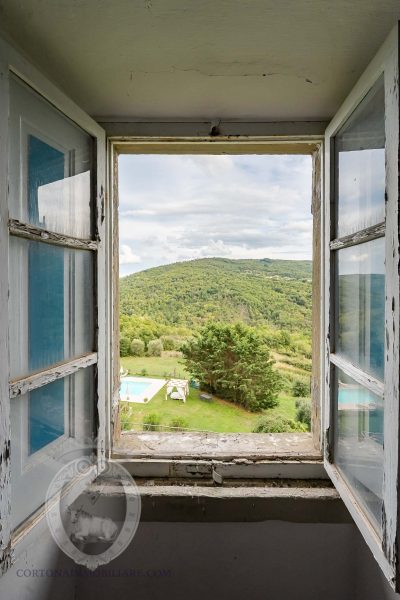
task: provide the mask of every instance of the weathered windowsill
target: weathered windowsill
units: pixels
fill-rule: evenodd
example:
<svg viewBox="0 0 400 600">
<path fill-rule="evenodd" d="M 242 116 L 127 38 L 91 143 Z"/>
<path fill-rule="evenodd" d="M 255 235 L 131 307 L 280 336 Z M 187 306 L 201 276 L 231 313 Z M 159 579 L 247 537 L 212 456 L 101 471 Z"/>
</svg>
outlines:
<svg viewBox="0 0 400 600">
<path fill-rule="evenodd" d="M 224 434 L 216 433 L 181 432 L 172 433 L 160 432 L 123 432 L 114 446 L 113 457 L 120 459 L 132 458 L 173 459 L 211 459 L 224 460 L 247 459 L 252 461 L 265 459 L 272 460 L 288 459 L 295 460 L 321 460 L 321 454 L 315 447 L 311 433 L 290 433 L 268 434 L 228 433 Z"/>
</svg>

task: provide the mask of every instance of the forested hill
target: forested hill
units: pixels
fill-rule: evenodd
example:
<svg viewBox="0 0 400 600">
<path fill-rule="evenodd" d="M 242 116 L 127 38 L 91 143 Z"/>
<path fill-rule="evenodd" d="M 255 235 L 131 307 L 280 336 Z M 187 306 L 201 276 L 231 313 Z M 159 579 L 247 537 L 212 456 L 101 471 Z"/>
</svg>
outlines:
<svg viewBox="0 0 400 600">
<path fill-rule="evenodd" d="M 262 324 L 291 332 L 306 331 L 309 336 L 311 325 L 311 261 L 272 260 L 268 259 L 231 260 L 222 258 L 208 258 L 176 263 L 150 269 L 130 275 L 120 279 L 120 310 L 122 315 L 146 316 L 153 320 L 167 325 L 194 328 L 211 319 L 227 322 L 241 321 L 251 325 Z"/>
</svg>

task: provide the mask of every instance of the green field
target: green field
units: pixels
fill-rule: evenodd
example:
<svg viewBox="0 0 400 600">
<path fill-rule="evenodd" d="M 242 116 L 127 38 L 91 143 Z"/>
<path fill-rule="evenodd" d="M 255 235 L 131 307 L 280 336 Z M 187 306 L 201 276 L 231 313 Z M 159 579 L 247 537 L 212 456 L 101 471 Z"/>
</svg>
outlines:
<svg viewBox="0 0 400 600">
<path fill-rule="evenodd" d="M 145 370 L 147 376 L 167 378 L 175 377 L 178 378 L 189 378 L 189 375 L 186 371 L 178 356 L 170 356 L 168 352 L 164 352 L 162 357 L 125 357 L 121 358 L 121 366 L 132 375 L 144 375 L 143 370 Z"/>
<path fill-rule="evenodd" d="M 236 405 L 214 397 L 212 402 L 207 402 L 200 400 L 198 390 L 190 388 L 190 393 L 186 403 L 176 400 L 169 399 L 165 400 L 165 389 L 163 388 L 154 396 L 148 404 L 122 403 L 121 422 L 123 429 L 142 430 L 143 422 L 148 415 L 156 413 L 160 418 L 162 427 L 169 426 L 172 419 L 182 417 L 186 421 L 185 428 L 200 431 L 208 431 L 224 433 L 251 432 L 257 422 L 263 414 L 280 415 L 287 418 L 295 420 L 295 398 L 281 392 L 279 398 L 279 405 L 262 413 L 251 413 Z M 146 357 L 141 358 L 127 357 L 121 359 L 122 367 L 132 375 L 141 375 L 144 368 L 147 376 L 158 377 L 167 377 L 171 375 L 177 377 L 188 377 L 183 367 L 179 362 L 179 357 L 174 356 Z"/>
</svg>

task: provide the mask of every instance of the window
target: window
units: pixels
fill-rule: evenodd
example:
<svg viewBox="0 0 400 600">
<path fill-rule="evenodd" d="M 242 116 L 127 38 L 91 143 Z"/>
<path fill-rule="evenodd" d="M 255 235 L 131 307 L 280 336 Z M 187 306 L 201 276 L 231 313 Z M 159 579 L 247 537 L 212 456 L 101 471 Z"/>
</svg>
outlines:
<svg viewBox="0 0 400 600">
<path fill-rule="evenodd" d="M 381 77 L 335 136 L 335 197 L 336 219 L 334 223 L 335 239 L 330 243 L 331 262 L 334 267 L 334 325 L 333 340 L 334 350 L 330 358 L 333 368 L 332 392 L 335 409 L 335 448 L 337 464 L 342 474 L 353 487 L 376 527 L 380 531 L 381 523 L 383 475 L 384 357 L 385 301 L 385 226 L 384 218 L 385 170 L 384 83 Z"/>
<path fill-rule="evenodd" d="M 327 129 L 326 141 L 325 244 L 325 260 L 326 400 L 326 468 L 388 578 L 396 585 L 395 576 L 397 521 L 397 472 L 399 393 L 398 377 L 399 365 L 398 348 L 399 344 L 398 203 L 398 141 L 399 131 L 398 78 L 398 38 L 396 29 L 370 66 Z"/>
<path fill-rule="evenodd" d="M 248 143 L 236 140 L 234 144 L 228 141 L 218 143 L 206 141 L 191 145 L 179 140 L 173 141 L 165 141 L 163 144 L 149 140 L 139 140 L 133 143 L 133 139 L 125 144 L 118 141 L 114 141 L 113 145 L 115 152 L 114 174 L 116 175 L 118 166 L 117 160 L 118 154 L 133 154 L 142 155 L 136 159 L 139 164 L 145 164 L 146 159 L 149 163 L 151 158 L 156 164 L 163 163 L 163 159 L 168 164 L 180 157 L 189 164 L 192 159 L 194 163 L 196 159 L 211 162 L 213 159 L 212 154 L 221 154 L 223 160 L 223 155 L 231 154 L 236 155 L 242 155 L 241 160 L 251 162 L 253 160 L 259 164 L 263 164 L 263 168 L 267 169 L 268 160 L 263 156 L 257 156 L 253 159 L 250 155 L 257 155 L 278 154 L 275 146 L 271 151 L 268 143 Z M 189 436 L 179 436 L 179 440 L 173 438 L 173 431 L 168 431 L 169 421 L 166 416 L 162 422 L 167 427 L 157 429 L 155 426 L 152 431 L 161 431 L 161 434 L 154 438 L 154 449 L 152 446 L 152 440 L 147 436 L 145 442 L 145 446 L 137 432 L 141 430 L 143 419 L 134 419 L 134 408 L 141 415 L 146 408 L 149 413 L 162 410 L 157 405 L 153 408 L 150 401 L 144 408 L 141 404 L 129 406 L 130 414 L 125 413 L 126 403 L 122 405 L 123 409 L 120 420 L 123 429 L 124 428 L 135 430 L 124 433 L 120 436 L 116 435 L 116 449 L 114 456 L 122 457 L 123 456 L 145 456 L 154 458 L 161 457 L 169 457 L 173 456 L 177 458 L 181 456 L 194 458 L 193 445 Z M 309 191 L 309 198 L 313 197 L 313 220 L 310 217 L 311 208 L 310 203 L 305 207 L 303 207 L 304 218 L 315 224 L 309 228 L 314 228 L 313 235 L 314 240 L 313 259 L 313 271 L 311 276 L 311 264 L 307 282 L 310 289 L 310 293 L 307 297 L 308 307 L 307 316 L 311 311 L 311 303 L 313 308 L 313 344 L 314 348 L 319 345 L 319 337 L 320 333 L 319 324 L 319 307 L 320 293 L 313 295 L 313 302 L 311 302 L 311 284 L 310 279 L 316 275 L 315 282 L 316 287 L 319 283 L 320 259 L 319 253 L 320 243 L 320 231 L 319 208 L 320 203 L 319 184 L 319 158 L 320 156 L 319 145 L 315 142 L 308 145 L 304 144 L 296 145 L 296 143 L 289 144 L 282 143 L 280 150 L 280 154 L 313 154 L 314 189 L 311 188 L 311 181 L 308 179 Z M 211 429 L 209 437 L 203 431 L 197 432 L 199 440 L 197 445 L 200 449 L 197 458 L 201 455 L 210 458 L 217 458 L 222 455 L 226 455 L 231 452 L 233 456 L 252 456 L 257 453 L 260 458 L 278 454 L 281 450 L 274 445 L 268 444 L 269 440 L 268 436 L 264 436 L 265 446 L 261 442 L 261 440 L 250 439 L 253 435 L 239 434 L 234 439 L 234 434 L 226 436 L 219 436 L 218 433 L 213 433 L 213 426 L 215 431 L 222 431 L 215 427 L 215 422 L 208 428 L 206 418 L 203 418 L 203 427 L 197 427 L 197 429 Z M 312 393 L 315 410 L 313 412 L 312 434 L 308 433 L 303 433 L 307 430 L 304 428 L 302 432 L 297 431 L 295 434 L 289 434 L 288 439 L 292 436 L 294 444 L 300 444 L 297 448 L 303 456 L 315 458 L 319 456 L 319 423 L 320 413 L 316 405 L 320 402 L 318 379 L 319 377 L 318 358 L 312 366 L 313 372 L 309 371 L 307 381 L 308 385 L 312 375 Z M 136 209 L 141 214 L 154 214 L 149 191 L 147 195 L 137 191 L 138 198 L 146 203 L 141 207 L 135 206 L 135 211 L 132 211 L 132 206 L 127 204 L 126 199 L 123 207 L 123 211 L 127 211 L 128 215 L 134 214 L 137 225 Z M 113 238 L 114 250 L 114 267 L 113 271 L 114 281 L 114 314 L 116 321 L 118 318 L 117 309 L 119 305 L 118 274 L 118 236 L 114 234 Z M 114 378 L 115 389 L 114 404 L 117 408 L 119 397 L 119 386 L 120 382 L 119 371 L 119 351 L 116 343 L 118 340 L 114 338 L 114 366 L 118 365 L 116 372 L 114 370 L 115 380 Z M 142 367 L 147 367 L 146 359 L 140 358 L 136 360 L 129 358 L 121 363 L 125 373 L 127 369 L 133 369 L 138 364 L 137 372 L 130 370 L 129 376 L 141 374 Z M 118 224 L 122 226 L 121 234 L 122 244 L 127 244 L 130 236 L 135 237 L 134 218 L 128 223 L 123 221 Z M 135 317 L 141 314 L 140 309 L 147 313 L 146 319 L 150 314 L 150 302 L 148 312 L 143 306 L 143 301 L 140 300 L 141 304 L 139 307 L 139 301 L 136 309 L 131 303 L 126 312 L 128 315 L 128 309 Z M 130 334 L 130 338 L 137 337 L 137 328 L 133 330 L 135 335 L 127 326 L 125 315 L 124 313 L 121 331 L 124 336 L 125 331 Z M 233 229 L 237 224 L 235 209 L 233 206 L 232 209 L 226 211 L 224 219 L 231 219 Z M 164 365 L 159 373 L 155 373 L 149 372 L 146 368 L 145 377 L 150 377 L 154 375 L 169 377 Z M 300 157 L 290 158 L 286 156 L 286 161 L 282 158 L 283 164 L 288 164 L 292 167 L 300 162 Z M 203 288 L 200 289 L 199 283 L 195 281 L 190 289 L 194 295 L 199 292 L 204 292 Z M 196 221 L 193 226 L 196 231 L 195 235 L 199 236 L 202 232 L 200 220 L 196 217 Z M 300 361 L 298 360 L 294 372 L 298 378 L 302 376 L 302 370 L 298 366 Z M 129 247 L 130 252 L 136 254 L 143 254 L 136 245 L 133 247 Z M 311 166 L 311 157 L 302 157 L 302 165 L 309 162 L 309 166 Z M 152 238 L 147 251 L 150 254 L 154 248 L 154 241 Z M 180 316 L 176 309 L 171 311 L 174 316 L 174 323 Z M 263 229 L 265 245 L 268 245 L 268 237 L 264 227 Z M 114 326 L 114 335 L 117 336 L 119 331 L 118 322 Z M 118 218 L 116 201 L 114 209 L 114 217 L 116 222 Z M 159 298 L 155 296 L 155 302 L 157 305 L 157 309 L 161 311 Z M 262 331 L 263 322 L 260 318 L 256 326 Z M 193 419 L 194 424 L 190 423 L 185 427 L 192 428 L 195 432 L 196 426 L 195 422 Z M 307 368 L 311 366 L 311 358 L 308 354 L 307 361 Z M 270 305 L 265 299 L 265 305 L 264 307 L 266 311 L 270 309 Z M 262 205 L 262 210 L 266 214 L 268 210 L 268 206 Z M 295 411 L 295 400 L 289 399 L 293 406 L 293 411 Z M 249 285 L 257 286 L 254 277 Z M 210 304 L 207 304 L 207 311 L 212 314 Z M 260 420 L 260 414 L 255 414 L 255 421 Z M 280 293 L 286 290 L 285 286 L 278 289 Z M 155 400 L 161 402 L 161 392 Z M 168 305 L 172 305 L 172 291 L 171 297 L 168 301 Z M 143 180 L 143 168 L 140 173 L 141 181 Z M 288 294 L 287 304 L 289 306 L 291 299 Z M 162 324 L 161 313 L 157 321 Z M 193 160 L 192 155 L 199 155 L 197 154 L 206 155 L 199 157 L 195 156 Z M 300 204 L 300 202 L 296 195 L 295 203 Z M 279 157 L 275 156 L 274 159 L 279 164 Z M 125 165 L 129 164 L 125 157 L 123 157 Z M 230 292 L 229 283 L 226 283 L 228 292 Z M 205 405 L 204 413 L 207 413 L 207 405 Z M 173 200 L 176 205 L 176 197 L 173 195 Z M 206 202 L 207 193 L 204 197 L 203 202 Z M 170 170 L 168 170 L 168 177 L 171 177 Z M 289 223 L 291 230 L 294 224 Z M 152 260 L 160 260 L 159 256 Z M 223 318 L 230 319 L 225 314 Z M 290 390 L 286 395 L 291 396 Z M 121 248 L 126 252 L 125 246 Z M 176 185 L 181 185 L 181 180 Z M 183 210 L 181 205 L 178 210 Z M 272 215 L 269 220 L 274 220 Z M 149 366 L 154 369 L 154 364 Z M 165 207 L 163 202 L 163 209 L 165 212 Z M 292 280 L 290 276 L 285 278 Z M 286 443 L 282 438 L 282 444 Z M 182 409 L 181 414 L 186 412 Z M 222 212 L 220 206 L 218 211 Z M 279 325 L 282 330 L 284 326 Z M 307 177 L 304 173 L 302 177 Z M 173 182 L 177 179 L 173 177 Z M 129 237 L 127 233 L 129 227 Z M 163 370 L 167 374 L 163 375 Z M 199 400 L 200 405 L 203 400 Z M 168 411 L 164 409 L 164 414 Z M 281 305 L 285 304 L 282 300 Z M 183 314 L 182 322 L 185 317 Z M 259 304 L 262 305 L 262 299 Z M 162 408 L 168 408 L 163 405 Z M 298 333 L 297 329 L 293 330 Z M 121 202 L 121 194 L 119 199 Z M 114 232 L 116 227 L 114 224 Z M 128 340 L 128 335 L 125 336 Z M 170 155 L 166 157 L 163 155 Z"/>
<path fill-rule="evenodd" d="M 120 397 L 122 438 L 128 431 L 136 433 L 136 448 L 150 451 L 153 442 L 161 453 L 160 436 L 170 448 L 176 433 L 247 434 L 245 443 L 253 445 L 251 433 L 274 432 L 308 432 L 310 410 L 312 291 L 312 242 L 311 185 L 312 157 L 308 155 L 231 154 L 227 143 L 225 154 L 216 155 L 207 153 L 211 146 L 203 144 L 204 154 L 169 154 L 167 145 L 164 154 L 124 154 L 119 156 L 119 185 L 120 277 L 119 282 L 121 381 Z M 175 440 L 177 450 L 191 441 L 180 434 Z M 238 435 L 236 444 L 244 443 L 244 435 Z M 202 343 L 192 341 L 194 336 L 201 336 Z M 304 412 L 296 408 L 300 402 Z"/>
<path fill-rule="evenodd" d="M 98 248 L 95 218 L 95 147 L 93 138 L 16 77 L 11 77 L 10 82 L 9 194 L 9 285 L 11 437 L 12 527 L 17 527 L 43 503 L 47 487 L 62 463 L 70 461 L 81 453 L 92 453 L 97 395 L 95 385 L 97 356 L 96 272 Z"/>
</svg>

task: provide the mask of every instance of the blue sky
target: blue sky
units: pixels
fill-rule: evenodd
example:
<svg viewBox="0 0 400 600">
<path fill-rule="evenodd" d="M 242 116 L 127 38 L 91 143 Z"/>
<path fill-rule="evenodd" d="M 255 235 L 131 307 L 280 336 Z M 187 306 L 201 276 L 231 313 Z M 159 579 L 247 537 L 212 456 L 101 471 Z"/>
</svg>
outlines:
<svg viewBox="0 0 400 600">
<path fill-rule="evenodd" d="M 311 196 L 312 159 L 308 156 L 235 155 L 121 155 L 119 159 L 120 243 L 120 276 L 155 266 L 202 257 L 251 258 L 311 259 L 312 235 Z"/>
</svg>

